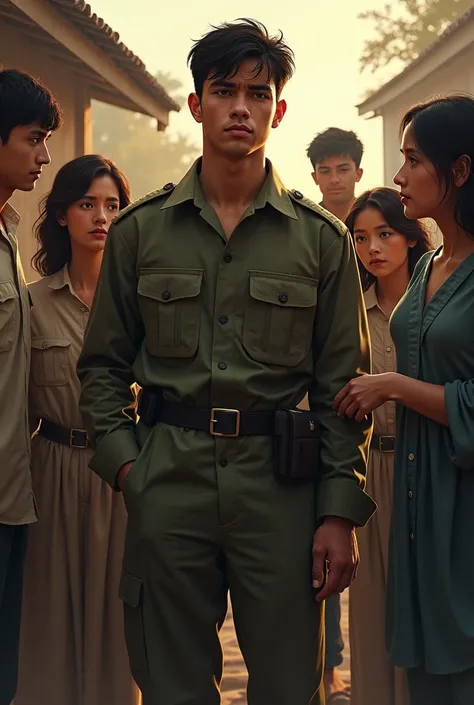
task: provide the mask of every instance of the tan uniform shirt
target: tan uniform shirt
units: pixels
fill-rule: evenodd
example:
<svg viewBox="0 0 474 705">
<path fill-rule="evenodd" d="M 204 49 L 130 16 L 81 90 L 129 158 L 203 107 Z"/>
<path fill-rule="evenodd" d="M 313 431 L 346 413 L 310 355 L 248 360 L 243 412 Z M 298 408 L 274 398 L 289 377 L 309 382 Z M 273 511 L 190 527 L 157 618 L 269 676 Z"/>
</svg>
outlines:
<svg viewBox="0 0 474 705">
<path fill-rule="evenodd" d="M 78 357 L 82 347 L 84 331 L 88 321 L 89 309 L 75 294 L 70 280 L 67 265 L 55 274 L 29 285 L 29 289 L 33 303 L 32 320 L 32 353 L 30 395 L 30 416 L 35 428 L 41 418 L 46 418 L 55 423 L 70 428 L 82 428 L 78 404 L 79 400 L 80 387 L 75 368 Z"/>
<path fill-rule="evenodd" d="M 377 374 L 396 371 L 396 357 L 395 348 L 389 330 L 389 319 L 379 306 L 376 295 L 375 284 L 364 295 L 371 340 L 372 364 L 372 373 Z M 374 432 L 381 435 L 395 435 L 396 413 L 396 402 L 388 401 L 373 412 L 374 426 Z M 389 456 L 393 460 L 393 453 Z"/>
<path fill-rule="evenodd" d="M 15 525 L 27 524 L 37 520 L 30 473 L 30 441 L 27 400 L 30 359 L 30 305 L 15 233 L 19 222 L 19 216 L 13 208 L 7 204 L 0 214 L 0 484 L 0 523 Z"/>
</svg>

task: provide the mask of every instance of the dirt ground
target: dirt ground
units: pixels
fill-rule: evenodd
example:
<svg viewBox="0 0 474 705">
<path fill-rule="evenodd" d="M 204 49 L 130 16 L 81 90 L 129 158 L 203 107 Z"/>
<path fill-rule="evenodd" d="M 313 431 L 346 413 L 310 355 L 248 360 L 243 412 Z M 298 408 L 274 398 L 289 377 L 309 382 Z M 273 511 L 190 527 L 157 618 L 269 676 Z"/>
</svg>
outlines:
<svg viewBox="0 0 474 705">
<path fill-rule="evenodd" d="M 222 688 L 222 705 L 247 705 L 246 694 L 246 688 L 247 676 L 246 671 L 235 634 L 231 613 L 230 610 L 227 619 L 221 631 L 221 637 L 223 644 L 225 661 L 224 676 Z M 349 652 L 348 623 L 348 591 L 342 595 L 342 625 L 343 637 L 346 645 L 344 654 L 345 658 L 341 671 L 343 676 L 349 680 L 350 667 Z"/>
</svg>

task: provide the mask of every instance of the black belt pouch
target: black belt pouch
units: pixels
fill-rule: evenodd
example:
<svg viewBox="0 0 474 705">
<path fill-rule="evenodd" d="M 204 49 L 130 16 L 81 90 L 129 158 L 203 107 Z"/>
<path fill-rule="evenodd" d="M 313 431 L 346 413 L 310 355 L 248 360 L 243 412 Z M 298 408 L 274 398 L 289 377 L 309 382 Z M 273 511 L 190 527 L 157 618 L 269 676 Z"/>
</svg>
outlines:
<svg viewBox="0 0 474 705">
<path fill-rule="evenodd" d="M 314 412 L 308 411 L 279 409 L 275 413 L 274 442 L 274 472 L 277 479 L 282 482 L 293 483 L 309 482 L 315 480 L 318 474 L 320 441 L 319 425 Z"/>
</svg>

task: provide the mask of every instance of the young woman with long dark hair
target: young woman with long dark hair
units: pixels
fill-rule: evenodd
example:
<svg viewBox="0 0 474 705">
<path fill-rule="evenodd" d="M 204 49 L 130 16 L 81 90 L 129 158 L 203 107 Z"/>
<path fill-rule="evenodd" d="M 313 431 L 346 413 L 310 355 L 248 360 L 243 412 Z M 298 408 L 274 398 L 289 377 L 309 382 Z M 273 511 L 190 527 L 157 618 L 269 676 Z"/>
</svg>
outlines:
<svg viewBox="0 0 474 705">
<path fill-rule="evenodd" d="M 377 504 L 378 511 L 367 525 L 357 530 L 361 560 L 356 581 L 350 587 L 349 620 L 351 655 L 351 705 L 408 705 L 409 699 L 405 673 L 391 664 L 385 646 L 385 609 L 394 465 L 395 429 L 395 402 L 388 401 L 374 411 L 374 425 L 367 477 L 367 491 Z M 411 276 L 420 257 L 432 248 L 424 226 L 419 221 L 406 219 L 399 192 L 389 188 L 377 188 L 365 192 L 356 199 L 346 219 L 346 224 L 353 238 L 358 257 L 360 274 L 364 293 L 372 347 L 372 369 L 375 374 L 394 372 L 396 368 L 395 348 L 390 335 L 389 320 L 394 309 L 406 291 Z"/>
<path fill-rule="evenodd" d="M 97 282 L 109 226 L 116 213 L 130 202 L 129 184 L 115 164 L 99 155 L 86 155 L 69 162 L 58 172 L 51 191 L 43 202 L 36 233 L 40 248 L 33 259 L 35 268 L 44 278 L 29 286 L 32 303 L 32 358 L 29 396 L 32 430 L 38 429 L 32 441 L 32 480 L 41 519 L 31 529 L 25 570 L 19 688 L 15 703 L 20 705 L 136 705 L 139 693 L 132 679 L 124 640 L 122 607 L 118 595 L 126 520 L 126 512 L 121 494 L 116 494 L 88 468 L 91 452 L 78 409 L 79 387 L 76 366 Z"/>
<path fill-rule="evenodd" d="M 399 405 L 395 462 L 393 518 L 388 587 L 388 647 L 394 663 L 408 670 L 411 705 L 468 705 L 474 701 L 474 372 L 474 99 L 461 95 L 430 100 L 408 110 L 401 122 L 403 165 L 393 180 L 400 188 L 406 216 L 411 219 L 432 217 L 443 235 L 440 248 L 423 256 L 415 269 L 409 288 L 391 318 L 391 329 L 397 352 L 398 372 L 366 376 L 350 382 L 334 400 L 340 414 L 359 419 L 389 400 Z"/>
</svg>

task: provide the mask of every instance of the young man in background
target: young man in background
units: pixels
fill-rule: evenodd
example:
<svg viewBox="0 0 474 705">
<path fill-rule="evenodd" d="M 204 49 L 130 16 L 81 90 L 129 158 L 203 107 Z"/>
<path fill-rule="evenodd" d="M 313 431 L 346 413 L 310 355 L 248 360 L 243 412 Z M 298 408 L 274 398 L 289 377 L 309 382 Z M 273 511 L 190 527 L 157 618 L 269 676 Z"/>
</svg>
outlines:
<svg viewBox="0 0 474 705">
<path fill-rule="evenodd" d="M 355 198 L 355 187 L 362 177 L 363 171 L 360 166 L 364 147 L 354 132 L 332 127 L 316 136 L 309 146 L 307 152 L 313 168 L 312 176 L 322 195 L 321 206 L 343 221 L 347 214 Z M 340 595 L 334 595 L 327 600 L 325 618 L 326 649 L 324 681 L 328 705 L 348 705 L 350 701 L 349 689 L 336 668 L 343 663 L 344 643 L 340 624 L 341 618 Z"/>
<path fill-rule="evenodd" d="M 355 185 L 362 179 L 363 171 L 360 165 L 363 154 L 363 146 L 354 132 L 331 127 L 314 138 L 307 150 L 307 155 L 311 162 L 313 169 L 312 176 L 322 195 L 323 200 L 320 204 L 343 222 L 355 198 Z"/>
</svg>

